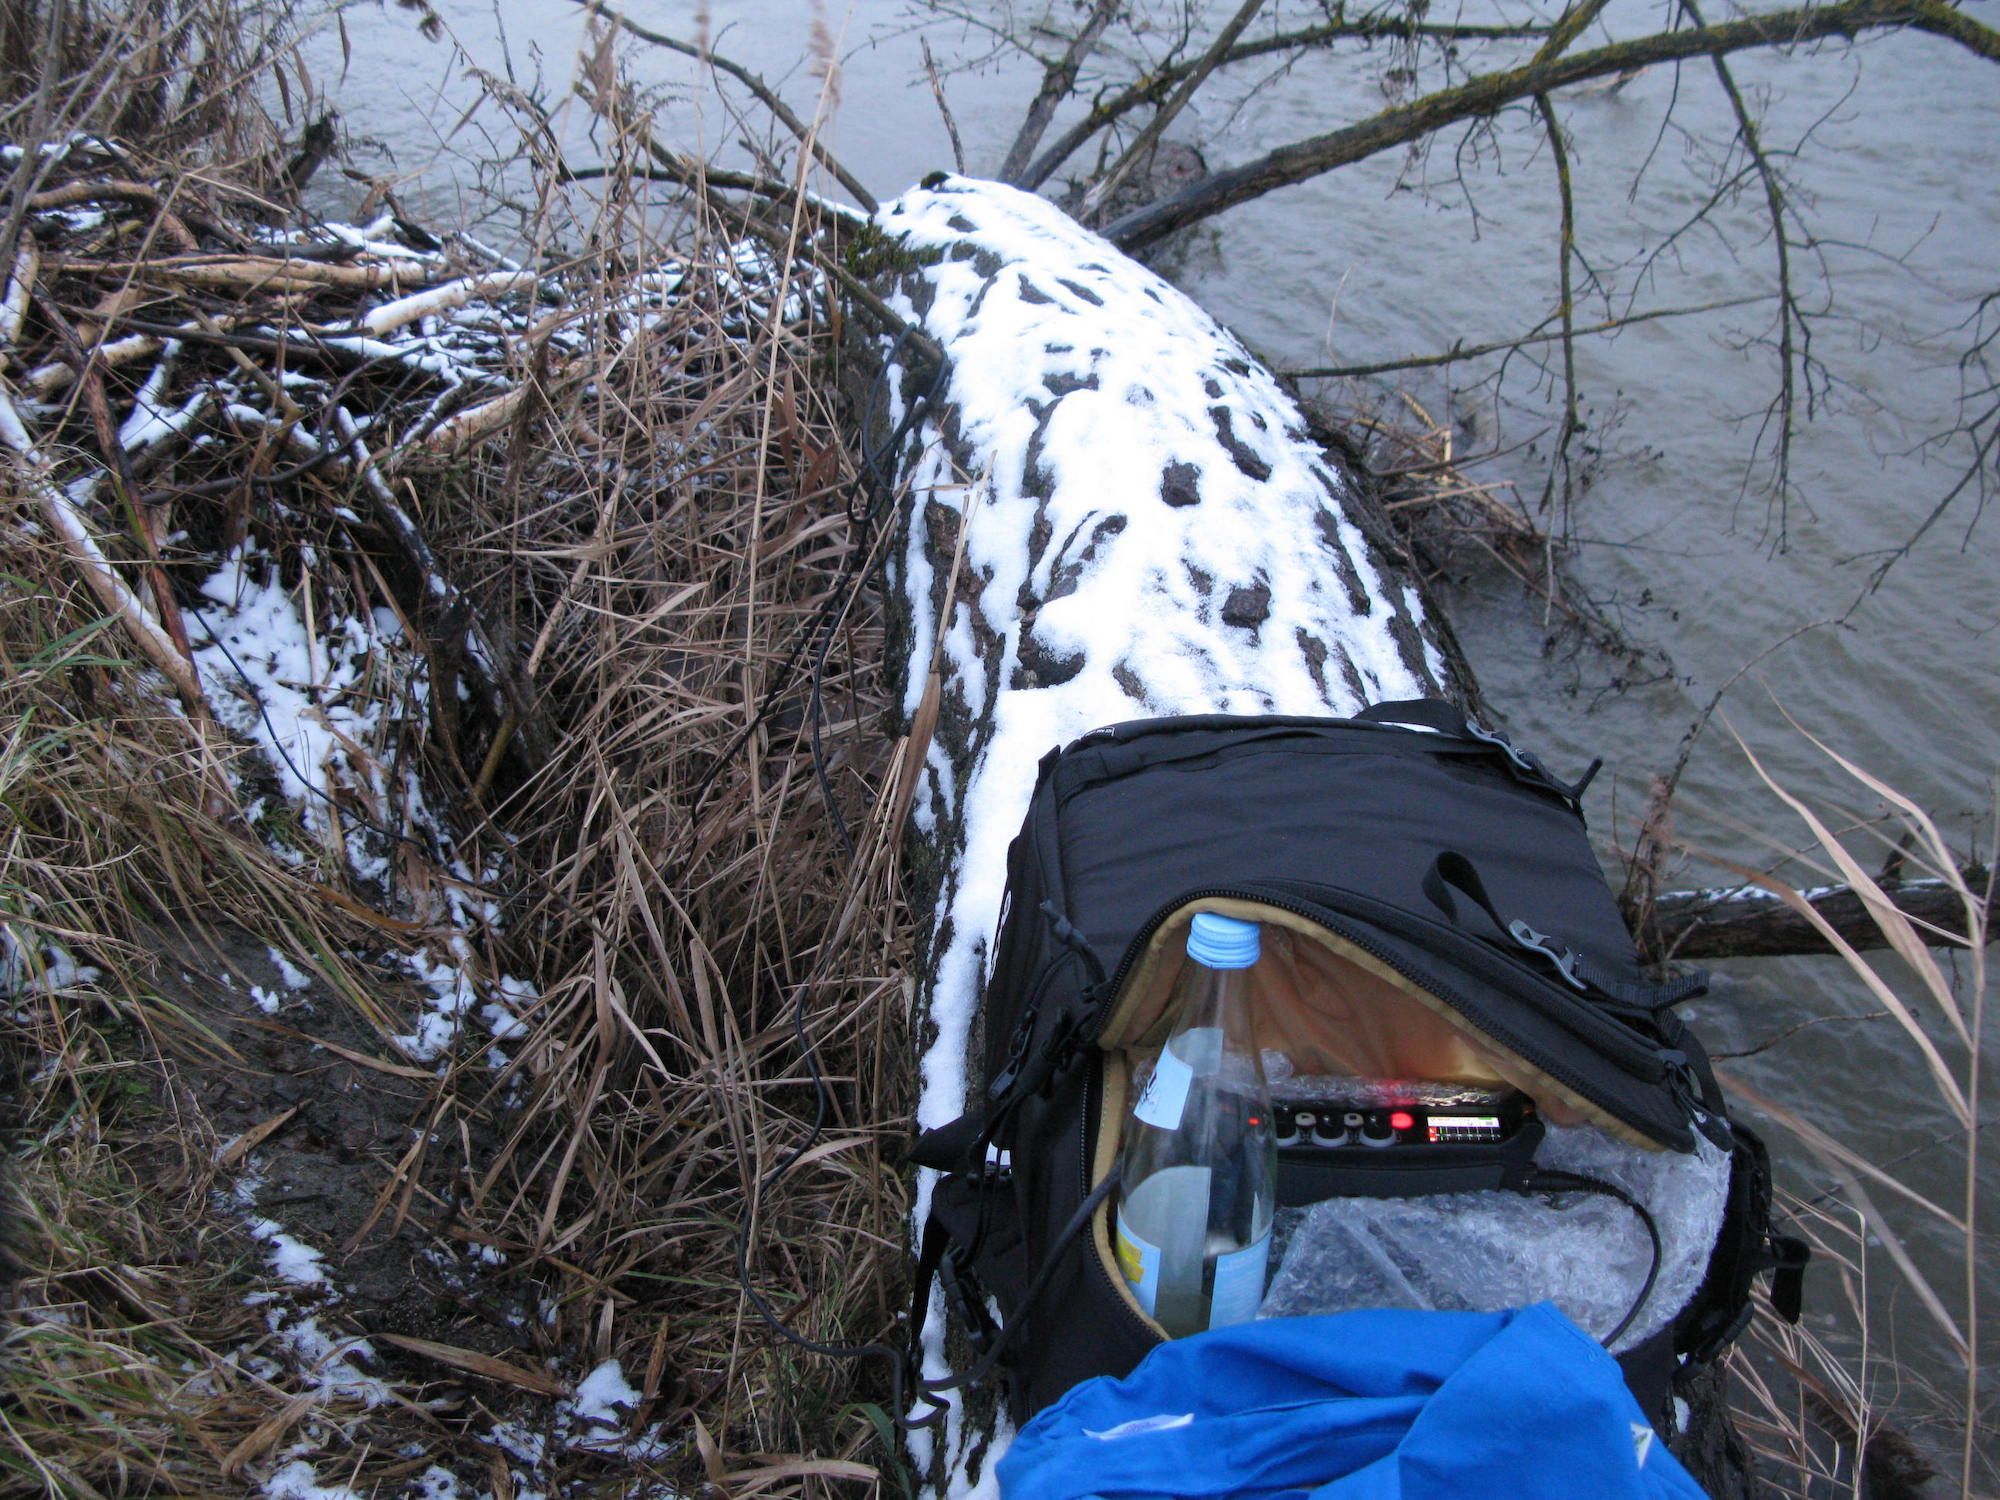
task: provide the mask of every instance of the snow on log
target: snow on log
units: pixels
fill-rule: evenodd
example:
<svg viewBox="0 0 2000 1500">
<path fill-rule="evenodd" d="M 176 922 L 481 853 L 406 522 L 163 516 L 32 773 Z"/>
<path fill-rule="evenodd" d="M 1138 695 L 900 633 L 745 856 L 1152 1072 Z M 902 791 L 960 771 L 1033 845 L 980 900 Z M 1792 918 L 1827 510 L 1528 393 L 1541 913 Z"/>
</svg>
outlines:
<svg viewBox="0 0 2000 1500">
<path fill-rule="evenodd" d="M 938 902 L 926 1000 L 938 1036 L 925 1065 L 920 1125 L 940 1125 L 962 1110 L 966 1029 L 998 917 L 1007 852 L 1046 750 L 1108 722 L 1173 713 L 1349 714 L 1375 699 L 1454 695 L 1457 686 L 1413 584 L 1368 537 L 1351 480 L 1315 442 L 1296 406 L 1239 342 L 1178 291 L 1035 196 L 994 184 L 947 177 L 885 205 L 877 218 L 900 265 L 888 303 L 943 349 L 947 381 L 913 428 L 897 469 L 911 491 L 889 559 L 907 718 L 918 721 L 935 694 L 936 725 L 914 811 L 919 832 L 938 852 Z M 928 385 L 930 372 L 891 366 L 891 425 Z"/>
<path fill-rule="evenodd" d="M 1355 487 L 1338 461 L 1311 439 L 1299 409 L 1240 343 L 1181 293 L 1032 194 L 963 178 L 933 178 L 877 213 L 886 301 L 944 353 L 942 384 L 904 341 L 888 346 L 888 427 L 913 419 L 895 471 L 910 489 L 889 554 L 892 663 L 902 662 L 904 714 L 913 726 L 933 725 L 914 812 L 920 899 L 935 900 L 919 1000 L 927 1026 L 917 1123 L 935 1127 L 963 1111 L 972 1022 L 1000 912 L 1008 851 L 1045 751 L 1107 722 L 1174 713 L 1347 714 L 1376 699 L 1465 695 L 1441 636 L 1426 619 L 1415 587 L 1371 538 Z M 941 1333 L 932 1327 L 928 1373 L 943 1372 Z"/>
<path fill-rule="evenodd" d="M 1659 895 L 1652 909 L 1650 943 L 1655 952 L 1684 960 L 1831 954 L 1838 951 L 1815 922 L 1770 891 L 1753 886 L 1718 890 L 1680 891 Z M 1975 865 L 1961 872 L 1957 881 L 1931 879 L 1881 883 L 1882 895 L 1911 921 L 1917 939 L 1948 948 L 1972 940 L 1968 917 L 1984 909 L 1978 928 L 1982 935 L 1993 933 L 1994 889 L 1986 869 Z M 1889 946 L 1888 935 L 1861 892 L 1844 884 L 1799 893 L 1808 906 L 1843 941 L 1859 951 Z"/>
</svg>

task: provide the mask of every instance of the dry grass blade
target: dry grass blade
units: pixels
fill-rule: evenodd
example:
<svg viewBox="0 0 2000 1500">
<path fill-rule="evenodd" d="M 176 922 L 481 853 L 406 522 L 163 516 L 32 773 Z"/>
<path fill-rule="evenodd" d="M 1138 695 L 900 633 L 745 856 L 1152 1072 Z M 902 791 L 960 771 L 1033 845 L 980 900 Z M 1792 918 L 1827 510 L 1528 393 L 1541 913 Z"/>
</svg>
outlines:
<svg viewBox="0 0 2000 1500">
<path fill-rule="evenodd" d="M 691 1432 L 735 1492 L 821 1495 L 877 1482 L 844 1403 L 876 1394 L 838 1364 L 801 1369 L 746 1316 L 730 1267 L 745 1190 L 793 1155 L 791 1174 L 762 1188 L 748 1271 L 791 1324 L 833 1341 L 878 1336 L 899 1309 L 905 1197 L 888 1152 L 904 1113 L 899 816 L 869 564 L 881 542 L 877 504 L 854 504 L 812 209 L 800 193 L 775 247 L 742 240 L 738 216 L 699 197 L 662 207 L 642 182 L 649 111 L 606 64 L 592 70 L 609 175 L 576 189 L 518 94 L 542 206 L 517 269 L 468 241 L 430 250 L 406 227 L 350 237 L 256 224 L 279 142 L 223 160 L 247 129 L 154 133 L 160 156 L 67 133 L 108 124 L 133 55 L 93 24 L 48 88 L 13 53 L 1 25 L 1 134 L 70 142 L 0 182 L 0 366 L 9 448 L 0 485 L 0 890 L 5 1046 L 39 1150 L 17 1180 L 29 1207 L 10 1369 L 28 1372 L 0 1409 L 0 1486 L 225 1494 L 352 1452 L 313 1481 L 396 1494 L 420 1473 L 404 1453 L 488 1457 L 503 1412 L 548 1431 L 546 1472 L 494 1459 L 494 1492 L 591 1482 L 615 1462 L 686 1482 L 703 1474 Z M 303 660 L 269 670 L 208 649 L 249 597 L 299 620 Z M 645 1370 L 639 1409 L 613 1431 L 583 1432 L 584 1373 Z M 142 12 L 183 38 L 236 15 L 225 0 L 149 0 Z M 164 707 L 131 642 L 226 720 Z M 345 1167 L 288 1194 L 281 1179 L 319 1143 Z M 441 1370 L 487 1382 L 487 1410 L 433 1397 Z M 284 691 L 313 735 L 279 733 L 269 704 Z M 438 359 L 429 340 L 465 326 L 480 332 Z M 36 48 L 70 43 L 29 6 Z M 807 684 L 825 708 L 816 768 Z M 75 518 L 70 559 L 47 529 Z M 850 860 L 827 804 L 857 833 Z"/>
<path fill-rule="evenodd" d="M 1843 973 L 1892 1016 L 1955 1127 L 1929 1147 L 1953 1146 L 1963 1157 L 1963 1201 L 1955 1211 L 1913 1187 L 1888 1164 L 1874 1164 L 1795 1106 L 1776 1101 L 1735 1077 L 1730 1089 L 1783 1125 L 1832 1171 L 1839 1186 L 1826 1194 L 1846 1200 L 1859 1229 L 1842 1233 L 1826 1214 L 1805 1205 L 1802 1220 L 1831 1233 L 1817 1235 L 1822 1259 L 1836 1266 L 1851 1302 L 1860 1349 L 1839 1348 L 1767 1318 L 1759 1323 L 1762 1346 L 1778 1354 L 1775 1386 L 1761 1377 L 1752 1386 L 1758 1409 L 1742 1414 L 1765 1454 L 1792 1475 L 1801 1494 L 1829 1485 L 1887 1485 L 1898 1468 L 1920 1478 L 1928 1467 L 1923 1457 L 1885 1425 L 1869 1375 L 1871 1316 L 1868 1256 L 1879 1248 L 1958 1357 L 1964 1383 L 1956 1399 L 1935 1396 L 1940 1418 L 1960 1428 L 1959 1493 L 1975 1493 L 1980 1449 L 1981 1234 L 1979 1208 L 1981 1063 L 1985 1039 L 1986 906 L 1960 873 L 1964 867 L 1921 807 L 1813 736 L 1806 736 L 1834 767 L 1881 798 L 1899 821 L 1902 838 L 1889 838 L 1899 854 L 1948 884 L 1968 917 L 1964 936 L 1916 929 L 1808 799 L 1782 786 L 1738 735 L 1736 741 L 1758 776 L 1803 821 L 1814 839 L 1814 858 L 1853 886 L 1905 969 L 1916 996 L 1939 1011 L 1952 1029 L 1939 1043 L 1926 1032 L 1913 1003 L 1825 923 L 1796 889 L 1784 880 L 1725 859 L 1713 861 L 1774 895 L 1812 922 L 1841 958 Z M 1962 1279 L 1962 1296 L 1946 1300 L 1934 1238 L 1939 1226 L 1949 1235 Z M 1906 1204 L 1923 1215 L 1913 1230 L 1900 1224 L 1890 1211 Z M 1893 1196 L 1878 1205 L 1865 1184 L 1887 1189 Z M 1953 954 L 1948 968 L 1933 950 L 1935 944 Z"/>
<path fill-rule="evenodd" d="M 295 1105 L 259 1123 L 249 1130 L 231 1139 L 215 1157 L 216 1168 L 223 1171 L 233 1170 L 242 1164 L 251 1152 L 297 1115 L 301 1106 Z"/>
<path fill-rule="evenodd" d="M 492 1381 L 552 1397 L 568 1395 L 570 1388 L 568 1383 L 544 1372 L 528 1369 L 495 1356 L 434 1341 L 390 1333 L 375 1335 L 379 1341 L 448 1367 Z"/>
<path fill-rule="evenodd" d="M 1909 1006 L 1824 917 L 1791 884 L 1747 866 L 1719 859 L 1714 862 L 1749 884 L 1770 892 L 1811 924 L 1878 1001 L 1892 1014 L 1923 1058 L 1943 1098 L 1963 1125 L 1971 1126 L 1972 1104 L 1935 1044 L 1923 1030 Z M 1907 929 L 1910 920 L 1890 903 L 1888 910 Z"/>
</svg>

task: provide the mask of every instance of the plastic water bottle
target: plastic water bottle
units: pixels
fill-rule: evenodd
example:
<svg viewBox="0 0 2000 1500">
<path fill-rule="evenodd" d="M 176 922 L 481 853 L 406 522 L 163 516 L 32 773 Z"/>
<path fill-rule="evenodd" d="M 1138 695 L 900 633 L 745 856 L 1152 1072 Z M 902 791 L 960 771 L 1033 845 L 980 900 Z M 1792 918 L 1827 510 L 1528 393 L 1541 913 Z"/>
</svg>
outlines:
<svg viewBox="0 0 2000 1500">
<path fill-rule="evenodd" d="M 1261 952 L 1260 928 L 1253 923 L 1202 912 L 1193 918 L 1186 965 L 1169 1005 L 1177 1019 L 1150 1080 L 1127 1116 L 1121 1152 L 1121 1193 L 1114 1242 L 1119 1267 L 1141 1307 L 1174 1338 L 1251 1319 L 1261 1303 L 1268 1273 L 1276 1178 L 1276 1144 L 1268 1089 L 1248 1006 L 1249 971 Z"/>
</svg>

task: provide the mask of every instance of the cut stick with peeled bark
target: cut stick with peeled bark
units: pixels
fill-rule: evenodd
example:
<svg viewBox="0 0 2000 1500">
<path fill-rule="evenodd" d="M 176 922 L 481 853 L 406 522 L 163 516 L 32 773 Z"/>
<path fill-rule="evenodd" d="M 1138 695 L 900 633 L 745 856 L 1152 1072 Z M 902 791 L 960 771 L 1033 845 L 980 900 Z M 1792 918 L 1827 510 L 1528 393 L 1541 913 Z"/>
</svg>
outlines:
<svg viewBox="0 0 2000 1500">
<path fill-rule="evenodd" d="M 138 261 L 97 262 L 85 259 L 65 259 L 59 267 L 65 272 L 179 281 L 190 285 L 268 291 L 337 289 L 359 291 L 408 286 L 431 286 L 449 273 L 443 264 L 412 260 L 383 260 L 361 265 L 337 264 L 306 260 L 232 255 L 228 256 L 168 257 Z"/>
<path fill-rule="evenodd" d="M 4 362 L 12 349 L 18 344 L 38 269 L 38 256 L 34 243 L 24 237 L 0 299 L 0 362 Z"/>
<path fill-rule="evenodd" d="M 379 337 L 420 318 L 460 307 L 475 299 L 501 296 L 534 288 L 540 279 L 534 272 L 498 272 L 464 278 L 400 298 L 371 310 L 360 319 L 358 326 L 369 334 Z"/>
<path fill-rule="evenodd" d="M 199 708 L 204 701 L 193 663 L 179 651 L 165 628 L 115 570 L 76 504 L 55 481 L 45 460 L 22 422 L 9 395 L 0 390 L 0 442 L 15 454 L 21 477 L 82 577 L 107 611 L 120 620 L 139 649 L 171 682 L 190 708 Z"/>
</svg>

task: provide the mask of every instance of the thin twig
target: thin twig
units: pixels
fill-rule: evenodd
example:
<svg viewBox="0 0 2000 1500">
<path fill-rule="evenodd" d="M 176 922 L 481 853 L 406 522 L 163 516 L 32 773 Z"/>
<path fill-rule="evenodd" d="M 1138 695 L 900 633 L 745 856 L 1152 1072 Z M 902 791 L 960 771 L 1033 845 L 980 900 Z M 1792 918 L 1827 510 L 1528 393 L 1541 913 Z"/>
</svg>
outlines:
<svg viewBox="0 0 2000 1500">
<path fill-rule="evenodd" d="M 1547 32 L 1546 25 L 1460 25 L 1425 23 L 1413 26 L 1403 17 L 1375 15 L 1338 20 L 1233 45 L 1220 60 L 1221 67 L 1269 56 L 1322 49 L 1344 40 L 1371 41 L 1386 38 L 1435 42 L 1448 47 L 1461 43 L 1539 37 Z M 1090 137 L 1132 111 L 1162 101 L 1201 61 L 1196 59 L 1165 67 L 1109 97 L 1096 102 L 1085 117 L 1066 130 L 1028 166 L 1022 186 L 1038 190 Z"/>
<path fill-rule="evenodd" d="M 879 207 L 876 199 L 838 160 L 817 136 L 762 79 L 732 60 L 688 42 L 647 28 L 598 0 L 572 0 L 592 15 L 600 17 L 640 40 L 699 61 L 737 80 L 773 114 L 869 215 Z"/>
<path fill-rule="evenodd" d="M 945 95 L 941 74 L 930 48 L 928 38 L 920 38 L 921 51 L 928 79 L 951 145 L 955 172 L 963 176 L 967 171 L 963 146 L 958 127 Z"/>
<path fill-rule="evenodd" d="M 1786 545 L 1791 479 L 1791 455 L 1795 431 L 1794 326 L 1809 340 L 1810 336 L 1793 290 L 1786 204 L 1782 182 L 1762 143 L 1760 131 L 1724 57 L 1716 55 L 1710 61 L 1737 121 L 1737 130 L 1762 185 L 1778 273 L 1780 390 L 1777 398 L 1778 446 L 1774 477 L 1779 510 L 1779 547 Z M 1680 0 L 1681 8 L 1698 27 L 1706 24 L 1696 0 Z"/>
<path fill-rule="evenodd" d="M 1571 535 L 1572 478 L 1569 449 L 1572 440 L 1581 427 L 1576 372 L 1572 263 L 1575 253 L 1575 211 L 1568 155 L 1562 128 L 1547 94 L 1536 94 L 1534 104 L 1545 129 L 1556 171 L 1560 202 L 1559 287 L 1560 344 L 1563 364 L 1564 402 L 1562 418 L 1541 501 L 1541 511 L 1546 514 L 1560 475 L 1562 506 L 1560 534 L 1567 543 Z"/>
<path fill-rule="evenodd" d="M 1280 371 L 1287 378 L 1359 378 L 1411 370 L 1434 368 L 1529 346 L 1560 341 L 1566 336 L 1560 330 L 1466 346 L 1457 345 L 1437 354 L 1360 365 L 1303 367 Z M 1768 301 L 1771 294 L 1758 294 L 1681 307 L 1649 310 L 1570 329 L 1571 338 L 1620 331 L 1627 327 L 1653 321 L 1699 315 Z"/>
</svg>

